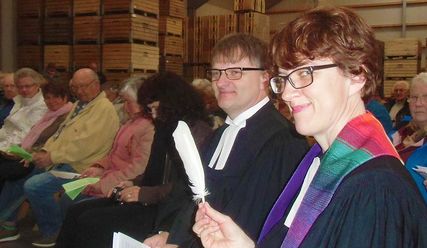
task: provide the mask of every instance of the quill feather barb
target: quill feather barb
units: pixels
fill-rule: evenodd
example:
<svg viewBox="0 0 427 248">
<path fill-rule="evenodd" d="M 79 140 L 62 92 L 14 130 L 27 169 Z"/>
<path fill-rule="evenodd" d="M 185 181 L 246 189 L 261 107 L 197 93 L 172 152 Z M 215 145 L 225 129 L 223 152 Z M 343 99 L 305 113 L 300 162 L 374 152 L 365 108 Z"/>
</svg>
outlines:
<svg viewBox="0 0 427 248">
<path fill-rule="evenodd" d="M 179 121 L 176 129 L 173 134 L 174 139 L 176 148 L 183 162 L 185 170 L 190 182 L 190 187 L 194 195 L 193 198 L 195 201 L 200 200 L 205 201 L 205 197 L 208 193 L 205 184 L 205 178 L 203 168 L 199 154 L 190 130 L 187 124 L 183 121 Z"/>
</svg>

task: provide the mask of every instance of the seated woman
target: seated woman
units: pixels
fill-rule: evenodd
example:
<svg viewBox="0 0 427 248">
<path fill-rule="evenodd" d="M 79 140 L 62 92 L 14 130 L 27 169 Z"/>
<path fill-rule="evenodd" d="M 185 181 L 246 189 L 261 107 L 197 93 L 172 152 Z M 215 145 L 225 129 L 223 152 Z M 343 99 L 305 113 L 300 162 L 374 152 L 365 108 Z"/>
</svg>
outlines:
<svg viewBox="0 0 427 248">
<path fill-rule="evenodd" d="M 427 203 L 427 191 L 423 182 L 425 179 L 420 174 L 413 170 L 415 166 L 422 166 L 427 167 L 427 73 L 420 73 L 412 79 L 410 87 L 410 95 L 408 99 L 410 112 L 412 116 L 412 121 L 408 124 L 400 129 L 392 136 L 393 142 L 398 152 L 405 163 L 405 166 L 415 181 L 426 203 Z"/>
<path fill-rule="evenodd" d="M 317 142 L 306 155 L 285 187 L 269 214 L 256 244 L 228 217 L 216 211 L 207 204 L 201 204 L 196 216 L 196 222 L 192 229 L 201 239 L 203 245 L 210 248 L 269 247 L 427 247 L 427 208 L 420 195 L 414 182 L 403 166 L 399 156 L 386 135 L 379 121 L 366 111 L 361 97 L 371 95 L 380 78 L 378 62 L 380 57 L 373 31 L 361 18 L 345 7 L 332 8 L 318 8 L 302 14 L 277 33 L 272 42 L 271 48 L 273 61 L 277 71 L 269 81 L 273 91 L 279 94 L 291 107 L 297 131 L 302 134 L 314 136 Z"/>
<path fill-rule="evenodd" d="M 43 146 L 47 139 L 55 133 L 59 126 L 65 119 L 68 113 L 72 109 L 72 104 L 68 101 L 69 97 L 68 87 L 63 84 L 44 84 L 42 88 L 43 97 L 48 109 L 41 119 L 31 128 L 29 132 L 22 141 L 21 147 L 30 152 L 36 151 Z M 9 193 L 12 191 L 8 189 L 14 185 L 11 181 L 20 179 L 23 182 L 31 175 L 41 170 L 35 169 L 33 164 L 28 164 L 28 162 L 22 162 L 20 157 L 9 154 L 9 155 L 0 157 L 0 180 L 6 181 L 4 188 L 0 195 L 0 220 L 15 220 L 15 217 L 17 209 L 24 199 L 22 189 L 18 197 Z M 0 230 L 0 242 L 4 241 L 17 239 L 19 235 L 16 229 L 14 221 L 4 223 Z M 7 233 L 3 232 L 8 226 L 13 232 Z"/>
<path fill-rule="evenodd" d="M 157 203 L 164 199 L 171 190 L 181 190 L 185 195 L 186 177 L 179 157 L 174 146 L 172 134 L 176 127 L 179 120 L 185 120 L 191 128 L 197 144 L 200 147 L 211 133 L 207 115 L 205 111 L 202 98 L 191 85 L 187 84 L 182 78 L 172 73 L 156 74 L 147 79 L 138 91 L 138 103 L 146 109 L 152 111 L 155 127 L 155 134 L 150 157 L 145 173 L 141 176 L 142 180 L 122 182 L 117 185 L 122 189 L 121 194 L 116 195 L 115 200 L 108 198 L 84 201 L 73 206 L 68 211 L 59 236 L 57 240 L 57 247 L 111 247 L 113 232 L 121 231 L 138 239 L 143 239 L 151 232 L 157 211 Z"/>
<path fill-rule="evenodd" d="M 47 110 L 47 108 L 40 90 L 40 86 L 46 83 L 46 80 L 37 72 L 29 68 L 22 68 L 15 72 L 14 76 L 14 80 L 18 93 L 18 94 L 14 99 L 15 103 L 7 118 L 4 120 L 4 124 L 0 131 L 0 150 L 4 152 L 12 145 L 21 143 L 23 138 L 26 136 L 33 125 L 40 120 Z"/>
<path fill-rule="evenodd" d="M 119 130 L 116 135 L 113 145 L 107 156 L 97 162 L 81 173 L 81 177 L 98 177 L 101 179 L 96 183 L 87 186 L 80 196 L 75 199 L 74 202 L 89 197 L 107 197 L 112 188 L 123 181 L 131 180 L 144 173 L 149 159 L 154 133 L 154 127 L 151 116 L 137 103 L 137 94 L 138 90 L 143 83 L 143 80 L 139 78 L 131 78 L 125 81 L 120 93 L 121 97 L 124 101 L 124 109 L 130 118 Z M 71 200 L 66 194 L 61 199 L 64 213 Z"/>
</svg>

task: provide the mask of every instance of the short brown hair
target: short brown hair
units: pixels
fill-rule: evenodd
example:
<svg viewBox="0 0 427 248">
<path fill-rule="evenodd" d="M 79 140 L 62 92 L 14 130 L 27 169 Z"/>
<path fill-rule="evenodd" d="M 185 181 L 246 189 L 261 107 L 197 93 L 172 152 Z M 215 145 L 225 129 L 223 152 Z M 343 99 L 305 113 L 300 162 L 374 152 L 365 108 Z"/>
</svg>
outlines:
<svg viewBox="0 0 427 248">
<path fill-rule="evenodd" d="M 268 68 L 268 47 L 266 43 L 250 34 L 242 33 L 235 33 L 226 36 L 221 39 L 214 47 L 212 51 L 212 64 L 216 62 L 226 62 L 235 63 L 240 61 L 245 58 L 247 58 L 254 64 L 260 67 L 264 68 Z"/>
<path fill-rule="evenodd" d="M 377 85 L 380 79 L 380 57 L 378 41 L 375 38 L 372 29 L 366 24 L 364 20 L 348 8 L 342 7 L 333 7 L 331 8 L 317 8 L 309 11 L 294 20 L 273 37 L 270 49 L 274 65 L 286 69 L 292 69 L 302 65 L 309 60 L 324 58 L 330 58 L 347 74 L 364 76 L 366 80 L 364 88 L 362 91 L 362 96 L 366 97 L 374 93 Z"/>
</svg>

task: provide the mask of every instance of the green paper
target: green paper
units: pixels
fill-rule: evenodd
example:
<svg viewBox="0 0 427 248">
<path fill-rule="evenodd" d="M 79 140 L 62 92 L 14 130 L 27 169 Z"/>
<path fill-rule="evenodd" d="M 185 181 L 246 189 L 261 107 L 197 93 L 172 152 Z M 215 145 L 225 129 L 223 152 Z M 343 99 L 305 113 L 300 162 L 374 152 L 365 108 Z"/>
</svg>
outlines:
<svg viewBox="0 0 427 248">
<path fill-rule="evenodd" d="M 13 145 L 8 148 L 8 152 L 12 154 L 16 155 L 22 158 L 23 159 L 31 162 L 32 160 L 32 154 L 31 154 L 21 147 L 17 145 Z"/>
<path fill-rule="evenodd" d="M 62 185 L 62 186 L 65 190 L 65 193 L 73 200 L 80 194 L 87 185 L 92 184 L 93 184 L 99 181 L 99 178 L 87 177 L 89 178 L 84 178 L 78 179 Z"/>
</svg>

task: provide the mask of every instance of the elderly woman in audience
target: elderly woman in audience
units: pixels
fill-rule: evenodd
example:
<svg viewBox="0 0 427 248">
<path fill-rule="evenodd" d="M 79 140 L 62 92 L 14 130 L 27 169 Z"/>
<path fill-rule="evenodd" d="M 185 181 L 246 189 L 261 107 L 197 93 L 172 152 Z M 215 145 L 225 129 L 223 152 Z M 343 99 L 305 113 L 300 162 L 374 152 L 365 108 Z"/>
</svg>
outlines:
<svg viewBox="0 0 427 248">
<path fill-rule="evenodd" d="M 193 229 L 200 238 L 203 245 L 210 248 L 295 247 L 427 247 L 427 208 L 409 174 L 403 167 L 399 156 L 386 135 L 379 121 L 366 111 L 362 97 L 371 95 L 380 77 L 378 63 L 380 59 L 373 30 L 357 15 L 349 9 L 341 7 L 331 8 L 317 8 L 300 15 L 275 35 L 271 47 L 272 55 L 277 74 L 269 80 L 274 92 L 279 94 L 291 107 L 297 131 L 302 134 L 314 136 L 317 142 L 306 155 L 270 211 L 257 242 L 252 240 L 228 217 L 211 208 L 207 203 L 200 204 Z M 418 104 L 426 97 L 417 90 Z"/>
<path fill-rule="evenodd" d="M 14 98 L 15 104 L 7 118 L 5 119 L 3 127 L 0 130 L 0 149 L 2 152 L 2 156 L 9 156 L 6 152 L 11 145 L 20 144 L 31 128 L 36 122 L 40 120 L 47 110 L 40 88 L 40 86 L 46 82 L 42 75 L 29 68 L 22 68 L 15 72 L 14 76 L 14 80 L 18 93 L 18 95 Z"/>
<path fill-rule="evenodd" d="M 208 112 L 212 127 L 214 130 L 224 124 L 224 122 L 226 115 L 224 111 L 218 106 L 212 86 L 212 83 L 207 79 L 206 79 L 199 78 L 192 81 L 192 85 L 201 93 L 206 106 L 206 108 Z"/>
<path fill-rule="evenodd" d="M 1 82 L 1 87 L 3 91 L 3 94 L 1 99 L 0 100 L 0 128 L 3 126 L 4 120 L 9 114 L 14 105 L 14 103 L 13 99 L 18 93 L 16 87 L 14 83 L 14 74 L 12 73 L 6 73 L 2 75 Z"/>
<path fill-rule="evenodd" d="M 108 81 L 101 85 L 101 86 L 107 97 L 112 103 L 118 115 L 121 124 L 124 124 L 129 118 L 129 117 L 123 107 L 124 103 L 122 98 L 120 95 L 120 86 L 110 81 Z"/>
<path fill-rule="evenodd" d="M 415 181 L 426 203 L 427 203 L 427 191 L 423 181 L 425 180 L 422 175 L 413 170 L 417 166 L 422 166 L 427 167 L 427 73 L 424 72 L 419 74 L 413 78 L 410 88 L 410 95 L 408 99 L 410 112 L 413 118 L 411 122 L 405 126 L 401 128 L 392 136 L 394 145 L 405 163 L 406 167 Z"/>
<path fill-rule="evenodd" d="M 59 126 L 65 119 L 73 105 L 68 101 L 69 97 L 69 93 L 67 85 L 63 84 L 44 84 L 42 88 L 43 97 L 48 109 L 41 119 L 31 128 L 29 132 L 24 138 L 21 143 L 21 147 L 30 153 L 38 150 L 42 147 L 49 137 L 55 133 Z M 16 212 L 18 207 L 24 200 L 22 188 L 19 195 L 12 194 L 10 189 L 14 184 L 10 181 L 19 179 L 22 182 L 20 189 L 24 181 L 31 175 L 42 170 L 35 168 L 33 164 L 26 161 L 20 161 L 23 159 L 14 155 L 9 155 L 0 158 L 0 180 L 3 181 L 7 180 L 4 188 L 0 195 L 0 220 L 10 220 L 9 222 L 4 222 L 2 227 L 0 227 L 0 242 L 10 240 L 17 239 L 19 235 L 7 236 L 6 228 L 13 229 L 15 222 L 11 220 L 15 220 Z"/>
<path fill-rule="evenodd" d="M 181 160 L 177 154 L 172 136 L 179 120 L 183 120 L 188 123 L 199 149 L 210 135 L 212 131 L 208 123 L 208 119 L 202 98 L 194 88 L 177 75 L 172 73 L 157 74 L 147 79 L 139 90 L 138 95 L 138 103 L 144 108 L 151 111 L 155 125 L 155 134 L 150 157 L 145 173 L 135 180 L 122 182 L 117 185 L 122 192 L 109 195 L 113 198 L 108 198 L 84 201 L 71 207 L 67 213 L 64 223 L 57 241 L 57 247 L 111 247 L 113 232 L 121 231 L 142 241 L 152 230 L 155 217 L 158 210 L 156 205 L 167 197 L 171 189 L 191 198 L 191 193 L 186 191 L 187 183 Z"/>
</svg>

